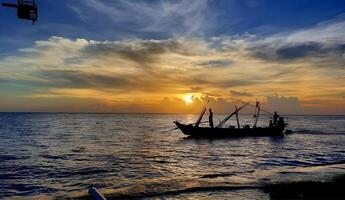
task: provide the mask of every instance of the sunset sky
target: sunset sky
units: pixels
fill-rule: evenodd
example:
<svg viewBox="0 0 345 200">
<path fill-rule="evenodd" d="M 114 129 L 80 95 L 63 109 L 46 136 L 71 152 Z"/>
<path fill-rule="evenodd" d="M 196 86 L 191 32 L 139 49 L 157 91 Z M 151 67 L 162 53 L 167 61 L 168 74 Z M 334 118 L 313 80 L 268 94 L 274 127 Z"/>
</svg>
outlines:
<svg viewBox="0 0 345 200">
<path fill-rule="evenodd" d="M 292 114 L 345 114 L 345 0 L 324 1 L 308 0 L 284 0 L 280 1 L 256 0 L 178 0 L 174 1 L 152 0 L 145 1 L 115 0 L 38 0 L 39 8 L 39 19 L 34 26 L 31 22 L 17 19 L 14 9 L 0 7 L 0 111 L 114 112 L 155 113 L 197 113 L 208 99 L 216 113 L 226 113 L 232 110 L 239 100 L 254 102 L 258 99 L 266 109 Z"/>
</svg>

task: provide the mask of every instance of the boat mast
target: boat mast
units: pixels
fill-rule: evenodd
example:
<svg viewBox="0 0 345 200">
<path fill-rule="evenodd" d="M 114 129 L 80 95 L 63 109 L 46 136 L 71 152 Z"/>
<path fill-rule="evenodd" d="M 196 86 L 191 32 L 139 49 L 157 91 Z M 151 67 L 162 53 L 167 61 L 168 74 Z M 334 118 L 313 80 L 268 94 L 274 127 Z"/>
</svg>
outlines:
<svg viewBox="0 0 345 200">
<path fill-rule="evenodd" d="M 209 99 L 203 108 L 201 113 L 196 123 L 195 122 L 195 127 L 198 127 L 201 121 L 203 116 L 206 111 L 206 108 L 209 102 Z"/>
<path fill-rule="evenodd" d="M 238 129 L 240 129 L 240 125 L 239 120 L 238 113 L 237 111 L 236 113 L 236 117 Z M 235 107 L 236 111 L 238 110 L 237 106 L 235 104 Z"/>
<path fill-rule="evenodd" d="M 260 102 L 257 101 L 256 104 L 257 110 L 255 122 L 253 127 L 255 128 L 256 127 L 260 112 Z"/>
</svg>

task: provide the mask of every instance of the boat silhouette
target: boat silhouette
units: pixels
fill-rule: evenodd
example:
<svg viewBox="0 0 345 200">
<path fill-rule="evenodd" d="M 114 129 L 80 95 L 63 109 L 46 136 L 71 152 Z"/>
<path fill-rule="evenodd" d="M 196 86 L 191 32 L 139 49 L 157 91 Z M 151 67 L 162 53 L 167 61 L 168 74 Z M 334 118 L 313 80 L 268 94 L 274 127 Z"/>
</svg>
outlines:
<svg viewBox="0 0 345 200">
<path fill-rule="evenodd" d="M 284 129 L 289 125 L 284 121 L 284 118 L 279 116 L 276 112 L 273 114 L 260 108 L 259 102 L 257 102 L 256 106 L 255 122 L 253 126 L 245 125 L 242 128 L 240 125 L 238 113 L 241 109 L 249 105 L 254 106 L 248 103 L 246 103 L 238 108 L 235 105 L 235 111 L 225 118 L 219 124 L 214 127 L 210 123 L 210 127 L 200 127 L 201 121 L 206 111 L 206 107 L 208 102 L 204 107 L 196 123 L 192 124 L 184 124 L 178 121 L 173 121 L 179 130 L 186 135 L 192 137 L 208 138 L 231 137 L 250 137 L 273 136 L 283 136 L 288 133 L 292 132 Z M 272 119 L 267 127 L 257 127 L 257 123 L 261 110 L 272 115 Z M 229 120 L 235 114 L 237 122 L 237 127 L 234 126 L 224 127 L 225 122 Z"/>
</svg>

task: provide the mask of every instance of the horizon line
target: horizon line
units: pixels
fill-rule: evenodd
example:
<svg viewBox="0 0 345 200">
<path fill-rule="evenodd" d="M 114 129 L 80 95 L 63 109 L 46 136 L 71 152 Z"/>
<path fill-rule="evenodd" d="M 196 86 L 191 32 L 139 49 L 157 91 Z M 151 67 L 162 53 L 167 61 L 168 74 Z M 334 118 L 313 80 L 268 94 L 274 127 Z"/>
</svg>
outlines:
<svg viewBox="0 0 345 200">
<path fill-rule="evenodd" d="M 0 111 L 0 114 L 155 114 L 160 115 L 158 114 L 165 115 L 173 115 L 171 114 L 180 115 L 185 115 L 189 114 L 196 115 L 200 113 L 167 113 L 161 112 L 163 113 L 155 112 L 152 113 L 148 112 L 79 112 L 53 111 Z M 286 114 L 282 113 L 281 115 L 290 116 L 345 116 L 345 114 Z M 217 115 L 225 115 L 230 113 L 218 113 L 220 114 L 214 113 Z M 240 115 L 254 115 L 252 114 L 246 114 L 244 113 Z M 270 114 L 259 114 L 265 116 Z"/>
</svg>

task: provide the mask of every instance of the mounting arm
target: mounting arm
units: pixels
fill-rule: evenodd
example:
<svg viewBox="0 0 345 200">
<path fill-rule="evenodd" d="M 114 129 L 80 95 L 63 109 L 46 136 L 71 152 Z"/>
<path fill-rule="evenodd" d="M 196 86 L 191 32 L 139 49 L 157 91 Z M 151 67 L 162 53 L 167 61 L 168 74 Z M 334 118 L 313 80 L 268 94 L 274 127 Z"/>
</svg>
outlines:
<svg viewBox="0 0 345 200">
<path fill-rule="evenodd" d="M 1 3 L 2 6 L 7 7 L 17 8 L 18 7 L 17 4 L 7 3 Z"/>
</svg>

